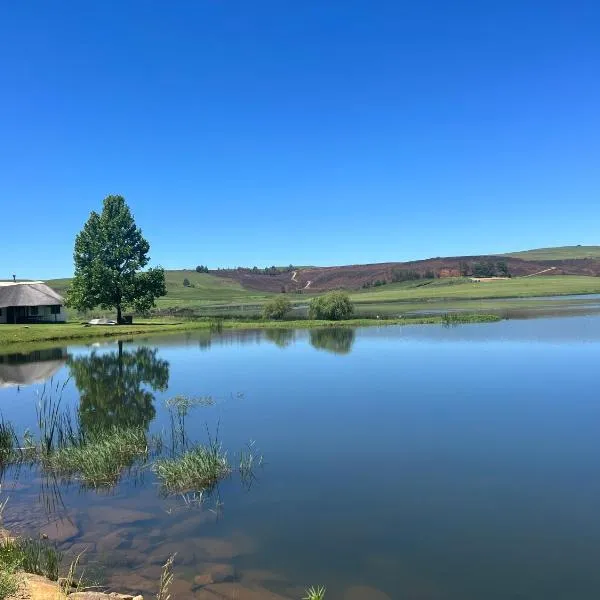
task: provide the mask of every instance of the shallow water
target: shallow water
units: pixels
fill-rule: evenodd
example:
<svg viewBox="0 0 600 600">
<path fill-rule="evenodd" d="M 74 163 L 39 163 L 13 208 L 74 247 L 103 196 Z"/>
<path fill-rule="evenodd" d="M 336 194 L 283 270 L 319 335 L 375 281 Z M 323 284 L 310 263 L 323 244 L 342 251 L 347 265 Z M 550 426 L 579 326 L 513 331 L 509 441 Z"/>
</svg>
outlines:
<svg viewBox="0 0 600 600">
<path fill-rule="evenodd" d="M 600 316 L 586 316 L 445 327 L 420 326 L 308 331 L 227 332 L 210 338 L 205 332 L 91 346 L 73 346 L 32 357 L 2 357 L 0 366 L 0 411 L 20 429 L 35 428 L 35 407 L 44 383 L 27 383 L 52 376 L 54 385 L 70 378 L 63 392 L 63 405 L 78 408 L 88 421 L 146 423 L 151 432 L 168 431 L 170 420 L 164 401 L 178 394 L 210 396 L 215 404 L 194 408 L 186 418 L 189 436 L 202 441 L 216 432 L 232 458 L 252 438 L 267 461 L 249 488 L 234 476 L 207 497 L 162 496 L 149 470 L 125 477 L 116 488 L 99 492 L 84 490 L 76 482 L 51 484 L 32 468 L 10 469 L 4 474 L 3 493 L 11 496 L 5 514 L 5 526 L 36 535 L 41 528 L 72 555 L 84 549 L 89 573 L 121 591 L 155 592 L 161 565 L 171 552 L 177 552 L 175 598 L 301 598 L 304 585 L 326 584 L 328 600 L 427 599 L 566 599 L 595 597 L 599 587 L 600 507 L 600 407 L 596 381 L 600 346 Z M 209 571 L 220 583 L 207 585 Z"/>
</svg>

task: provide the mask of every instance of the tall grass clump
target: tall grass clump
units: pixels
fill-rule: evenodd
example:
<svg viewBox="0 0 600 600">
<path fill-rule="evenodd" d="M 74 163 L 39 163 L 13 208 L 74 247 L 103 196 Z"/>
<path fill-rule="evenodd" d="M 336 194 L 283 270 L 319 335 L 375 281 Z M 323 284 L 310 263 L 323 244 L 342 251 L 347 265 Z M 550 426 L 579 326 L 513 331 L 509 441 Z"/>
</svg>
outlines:
<svg viewBox="0 0 600 600">
<path fill-rule="evenodd" d="M 0 464 L 8 462 L 11 460 L 15 451 L 18 446 L 18 439 L 14 428 L 12 424 L 0 417 Z"/>
<path fill-rule="evenodd" d="M 324 600 L 326 591 L 326 589 L 324 586 L 320 586 L 316 587 L 312 586 L 306 589 L 306 594 L 303 598 L 303 600 Z"/>
<path fill-rule="evenodd" d="M 55 547 L 45 540 L 28 539 L 20 538 L 13 539 L 7 538 L 0 543 L 0 570 L 16 573 L 18 570 L 46 577 L 55 582 L 58 578 L 62 555 Z"/>
<path fill-rule="evenodd" d="M 59 475 L 80 478 L 84 484 L 90 487 L 98 487 L 115 485 L 118 481 L 123 470 L 128 467 L 132 466 L 135 461 L 148 455 L 148 442 L 144 428 L 122 428 L 116 427 L 89 434 L 83 443 L 63 446 L 45 456 L 44 461 L 45 468 Z"/>
<path fill-rule="evenodd" d="M 226 454 L 223 450 L 221 444 L 215 440 L 210 442 L 208 446 L 198 445 L 177 457 L 158 459 L 152 467 L 158 478 L 164 491 L 169 492 L 183 492 L 193 490 L 201 490 L 213 487 L 217 482 L 230 474 L 231 470 Z"/>
<path fill-rule="evenodd" d="M 2 565 L 0 568 L 0 600 L 4 600 L 10 597 L 15 596 L 19 589 L 20 579 L 15 569 Z"/>
</svg>

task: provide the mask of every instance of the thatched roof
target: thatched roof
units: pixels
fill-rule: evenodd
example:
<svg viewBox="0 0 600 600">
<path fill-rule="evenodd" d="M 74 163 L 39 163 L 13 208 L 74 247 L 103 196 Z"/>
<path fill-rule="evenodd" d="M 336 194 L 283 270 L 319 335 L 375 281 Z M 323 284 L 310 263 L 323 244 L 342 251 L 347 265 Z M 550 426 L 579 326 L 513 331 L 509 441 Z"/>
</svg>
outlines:
<svg viewBox="0 0 600 600">
<path fill-rule="evenodd" d="M 48 286 L 41 282 L 0 282 L 0 308 L 6 307 L 31 306 L 41 306 L 60 305 L 64 304 L 64 299 L 57 293 Z"/>
</svg>

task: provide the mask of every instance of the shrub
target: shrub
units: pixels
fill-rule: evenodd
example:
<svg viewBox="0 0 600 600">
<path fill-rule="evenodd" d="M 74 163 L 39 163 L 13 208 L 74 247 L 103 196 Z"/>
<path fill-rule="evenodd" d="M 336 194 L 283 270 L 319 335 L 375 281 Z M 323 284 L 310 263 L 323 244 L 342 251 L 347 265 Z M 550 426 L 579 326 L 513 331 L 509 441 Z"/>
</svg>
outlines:
<svg viewBox="0 0 600 600">
<path fill-rule="evenodd" d="M 320 320 L 341 320 L 349 318 L 354 313 L 354 307 L 348 294 L 343 291 L 333 291 L 321 296 L 316 297 L 311 300 L 309 310 L 309 318 Z"/>
<path fill-rule="evenodd" d="M 183 286 L 186 287 L 191 287 L 191 284 L 188 278 L 184 278 L 183 282 Z"/>
<path fill-rule="evenodd" d="M 292 307 L 290 302 L 286 297 L 278 296 L 267 301 L 264 306 L 263 311 L 263 318 L 279 320 L 283 319 L 290 311 Z"/>
</svg>

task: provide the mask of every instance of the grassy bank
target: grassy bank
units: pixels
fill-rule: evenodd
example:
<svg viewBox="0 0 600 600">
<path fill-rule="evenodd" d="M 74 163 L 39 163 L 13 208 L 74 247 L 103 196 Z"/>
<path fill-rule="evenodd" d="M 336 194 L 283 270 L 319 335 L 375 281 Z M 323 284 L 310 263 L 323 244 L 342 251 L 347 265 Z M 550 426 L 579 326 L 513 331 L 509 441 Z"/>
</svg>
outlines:
<svg viewBox="0 0 600 600">
<path fill-rule="evenodd" d="M 132 325 L 112 326 L 95 326 L 87 327 L 77 323 L 28 325 L 0 325 L 0 351 L 13 352 L 38 348 L 40 344 L 48 346 L 59 342 L 99 340 L 108 337 L 128 337 L 137 335 L 158 334 L 214 328 L 233 329 L 313 328 L 349 326 L 354 327 L 417 324 L 447 324 L 491 322 L 499 320 L 498 316 L 482 314 L 463 314 L 459 315 L 448 315 L 382 319 L 358 318 L 342 321 L 297 320 L 279 321 L 224 319 L 216 322 L 210 319 L 185 321 L 151 320 Z"/>
</svg>

